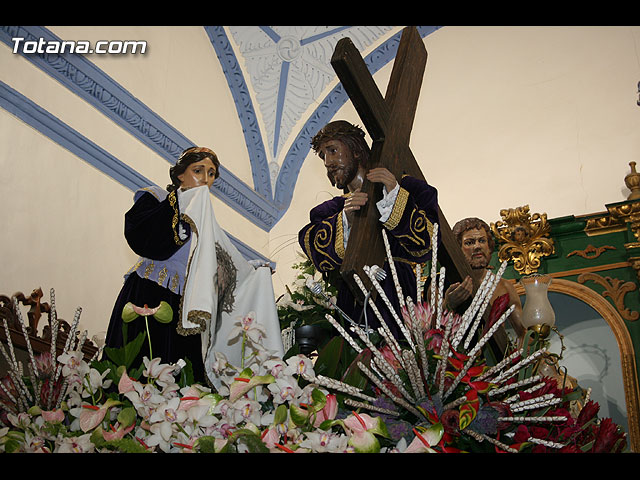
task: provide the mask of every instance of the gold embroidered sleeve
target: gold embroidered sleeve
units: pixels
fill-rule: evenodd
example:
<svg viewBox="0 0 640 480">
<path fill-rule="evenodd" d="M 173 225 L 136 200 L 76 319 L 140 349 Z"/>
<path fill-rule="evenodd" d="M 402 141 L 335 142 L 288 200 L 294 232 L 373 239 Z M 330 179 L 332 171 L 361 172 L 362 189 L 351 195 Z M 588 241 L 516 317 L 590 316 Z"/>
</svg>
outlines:
<svg viewBox="0 0 640 480">
<path fill-rule="evenodd" d="M 177 229 L 180 217 L 177 198 L 175 189 L 168 194 L 169 202 L 174 212 L 172 220 L 172 228 L 174 236 L 174 242 L 178 245 L 182 245 L 185 243 L 180 238 Z"/>
</svg>

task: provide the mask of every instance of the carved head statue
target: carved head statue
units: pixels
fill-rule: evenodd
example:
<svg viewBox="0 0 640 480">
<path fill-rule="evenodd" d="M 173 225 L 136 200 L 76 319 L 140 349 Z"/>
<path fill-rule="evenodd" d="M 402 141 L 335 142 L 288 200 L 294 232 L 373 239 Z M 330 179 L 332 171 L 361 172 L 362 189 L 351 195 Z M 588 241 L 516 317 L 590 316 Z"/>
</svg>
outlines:
<svg viewBox="0 0 640 480">
<path fill-rule="evenodd" d="M 343 120 L 339 120 L 328 123 L 313 137 L 311 144 L 314 151 L 324 162 L 328 177 L 332 184 L 342 189 L 352 180 L 358 170 L 366 167 L 370 157 L 370 149 L 365 139 L 365 132 L 359 127 Z"/>
<path fill-rule="evenodd" d="M 169 172 L 171 183 L 165 188 L 169 191 L 177 190 L 181 185 L 183 180 L 181 178 L 192 164 L 203 161 L 206 159 L 210 159 L 215 169 L 215 179 L 219 177 L 219 171 L 220 163 L 216 154 L 211 150 L 205 147 L 190 147 L 182 152 L 175 165 L 169 168 Z"/>
<path fill-rule="evenodd" d="M 455 237 L 458 243 L 461 244 L 462 240 L 462 234 L 466 231 L 473 229 L 484 229 L 487 234 L 488 245 L 491 251 L 493 251 L 495 244 L 493 236 L 490 228 L 488 224 L 482 220 L 478 218 L 472 217 L 468 217 L 457 222 L 454 226 L 452 230 Z"/>
<path fill-rule="evenodd" d="M 491 230 L 488 224 L 482 220 L 474 217 L 470 217 L 461 220 L 454 225 L 452 231 L 465 256 L 473 269 L 480 269 L 488 266 L 495 243 Z"/>
</svg>

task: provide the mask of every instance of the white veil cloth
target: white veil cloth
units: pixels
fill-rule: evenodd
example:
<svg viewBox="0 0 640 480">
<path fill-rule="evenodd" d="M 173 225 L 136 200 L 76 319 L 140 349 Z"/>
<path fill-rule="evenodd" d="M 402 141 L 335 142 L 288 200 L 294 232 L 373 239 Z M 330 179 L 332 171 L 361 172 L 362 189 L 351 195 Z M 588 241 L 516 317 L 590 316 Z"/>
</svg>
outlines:
<svg viewBox="0 0 640 480">
<path fill-rule="evenodd" d="M 179 319 L 178 332 L 183 335 L 202 334 L 202 352 L 206 373 L 213 385 L 219 386 L 219 382 L 212 372 L 212 363 L 216 361 L 215 352 L 223 353 L 232 365 L 240 367 L 242 363 L 242 341 L 230 341 L 229 336 L 236 323 L 251 312 L 255 312 L 258 323 L 262 325 L 266 333 L 263 343 L 264 347 L 274 355 L 282 357 L 284 352 L 270 269 L 267 265 L 256 268 L 243 257 L 216 221 L 209 191 L 206 185 L 178 192 L 178 203 L 183 220 L 191 225 L 192 237 Z"/>
</svg>

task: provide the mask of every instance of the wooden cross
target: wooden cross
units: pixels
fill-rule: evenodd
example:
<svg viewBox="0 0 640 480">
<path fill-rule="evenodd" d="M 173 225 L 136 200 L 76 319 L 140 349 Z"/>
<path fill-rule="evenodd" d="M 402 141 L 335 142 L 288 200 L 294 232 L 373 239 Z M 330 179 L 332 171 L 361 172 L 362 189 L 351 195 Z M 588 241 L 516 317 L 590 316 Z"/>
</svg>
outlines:
<svg viewBox="0 0 640 480">
<path fill-rule="evenodd" d="M 415 27 L 407 27 L 403 30 L 385 98 L 379 91 L 360 54 L 349 38 L 341 39 L 336 46 L 331 63 L 362 121 L 372 140 L 371 153 L 371 167 L 384 166 L 398 178 L 405 174 L 424 180 L 423 175 L 409 147 L 409 142 L 426 64 L 427 54 L 423 41 Z M 354 217 L 346 252 L 341 269 L 341 274 L 357 298 L 362 298 L 362 294 L 352 278 L 356 272 L 369 288 L 370 284 L 362 269 L 366 264 L 382 266 L 386 257 L 378 213 L 373 202 L 369 201 Z M 471 270 L 456 240 L 446 219 L 438 206 L 439 227 L 443 244 L 438 250 L 438 260 L 446 269 L 447 284 L 460 281 L 471 274 Z M 365 180 L 361 191 L 368 193 L 370 199 L 380 199 L 382 186 Z"/>
</svg>

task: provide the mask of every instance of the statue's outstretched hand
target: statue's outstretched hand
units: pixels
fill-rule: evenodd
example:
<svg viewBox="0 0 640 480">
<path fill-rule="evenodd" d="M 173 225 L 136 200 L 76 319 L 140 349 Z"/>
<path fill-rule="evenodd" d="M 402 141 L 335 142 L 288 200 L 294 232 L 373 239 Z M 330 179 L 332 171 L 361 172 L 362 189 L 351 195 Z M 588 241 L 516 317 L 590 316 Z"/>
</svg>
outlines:
<svg viewBox="0 0 640 480">
<path fill-rule="evenodd" d="M 473 285 L 471 277 L 467 276 L 462 282 L 458 282 L 450 285 L 445 292 L 444 305 L 450 308 L 455 308 L 460 305 L 469 298 L 470 298 L 473 292 Z"/>
</svg>

